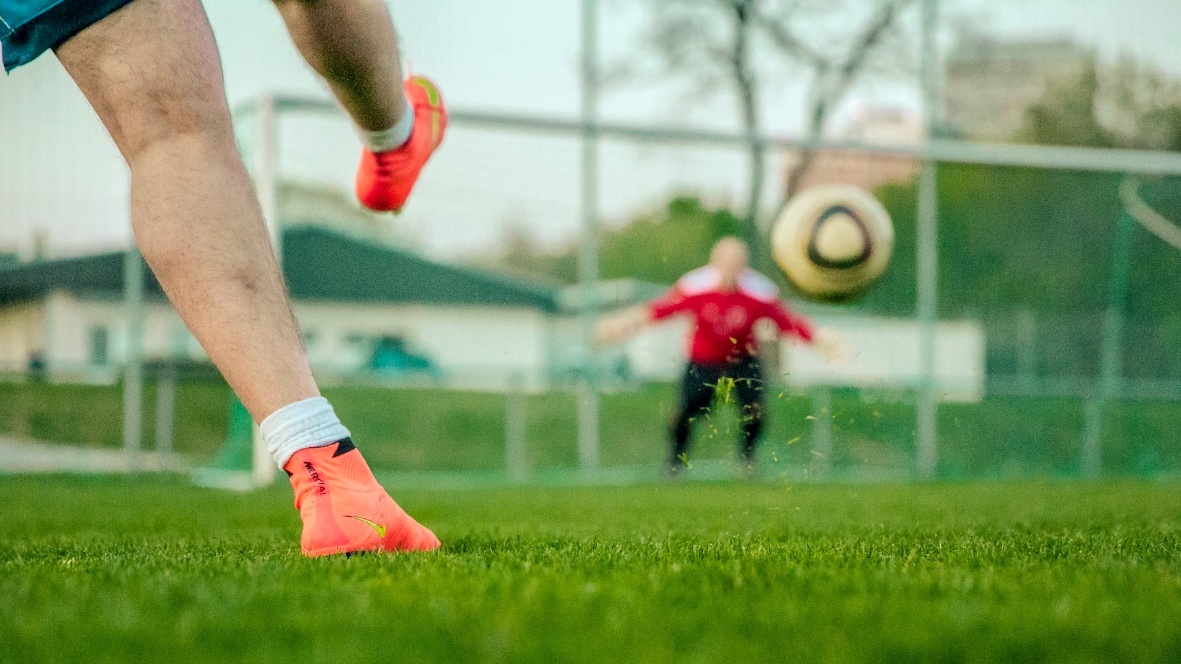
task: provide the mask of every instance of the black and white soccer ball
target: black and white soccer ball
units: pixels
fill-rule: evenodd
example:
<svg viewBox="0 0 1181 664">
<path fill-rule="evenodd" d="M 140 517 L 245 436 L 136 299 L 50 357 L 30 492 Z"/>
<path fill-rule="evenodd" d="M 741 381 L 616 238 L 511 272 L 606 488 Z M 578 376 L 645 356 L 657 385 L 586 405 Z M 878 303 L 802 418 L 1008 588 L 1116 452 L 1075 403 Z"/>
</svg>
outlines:
<svg viewBox="0 0 1181 664">
<path fill-rule="evenodd" d="M 888 213 L 878 200 L 862 189 L 846 184 L 809 188 L 794 197 L 776 220 L 771 235 L 772 256 L 794 287 L 806 298 L 823 301 L 848 300 L 862 293 L 883 274 L 890 261 L 894 242 L 894 230 Z"/>
</svg>

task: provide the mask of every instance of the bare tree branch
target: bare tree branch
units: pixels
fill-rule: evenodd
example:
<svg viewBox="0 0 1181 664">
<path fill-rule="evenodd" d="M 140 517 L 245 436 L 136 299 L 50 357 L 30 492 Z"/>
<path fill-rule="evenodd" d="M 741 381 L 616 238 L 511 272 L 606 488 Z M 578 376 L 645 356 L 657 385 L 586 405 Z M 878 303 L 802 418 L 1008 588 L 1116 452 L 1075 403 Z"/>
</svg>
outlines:
<svg viewBox="0 0 1181 664">
<path fill-rule="evenodd" d="M 808 25 L 811 36 L 833 22 L 824 20 L 846 9 L 832 0 L 650 0 L 649 5 L 654 17 L 648 39 L 649 51 L 656 56 L 664 73 L 694 81 L 707 89 L 719 90 L 718 82 L 725 81 L 735 96 L 744 132 L 754 136 L 761 132 L 760 102 L 766 84 L 760 75 L 785 62 L 803 66 L 812 73 L 803 121 L 805 131 L 812 136 L 821 133 L 828 118 L 860 75 L 872 65 L 872 58 L 894 33 L 898 14 L 914 0 L 879 0 L 866 23 L 848 39 L 847 23 L 840 24 L 840 38 L 806 41 L 801 26 Z M 747 150 L 750 178 L 744 213 L 744 234 L 754 249 L 765 226 L 759 216 L 766 169 L 764 148 L 752 141 Z M 787 174 L 788 193 L 793 193 L 816 156 L 805 152 Z M 779 53 L 778 60 L 768 55 Z"/>
<path fill-rule="evenodd" d="M 830 102 L 842 96 L 856 77 L 862 70 L 868 57 L 882 40 L 894 23 L 898 12 L 914 0 L 887 0 L 880 9 L 877 16 L 869 23 L 859 36 L 842 64 L 838 66 L 836 76 L 827 95 Z"/>
<path fill-rule="evenodd" d="M 802 61 L 812 67 L 821 67 L 827 63 L 827 59 L 819 52 L 795 36 L 783 22 L 777 21 L 761 13 L 755 17 L 755 24 L 763 30 L 778 49 Z"/>
<path fill-rule="evenodd" d="M 864 70 L 868 59 L 896 23 L 898 13 L 914 0 L 885 0 L 871 19 L 858 34 L 846 54 L 840 59 L 827 60 L 817 66 L 810 103 L 805 124 L 806 136 L 817 136 L 821 133 L 832 109 L 838 105 L 860 73 Z M 789 169 L 786 179 L 784 193 L 778 208 L 782 209 L 796 192 L 817 156 L 814 150 L 800 151 L 798 160 Z"/>
<path fill-rule="evenodd" d="M 738 93 L 744 128 L 752 136 L 758 133 L 760 128 L 759 105 L 757 82 L 751 61 L 750 46 L 753 28 L 754 0 L 729 0 L 732 35 L 730 62 L 734 82 Z M 761 204 L 763 185 L 765 177 L 765 151 L 761 144 L 751 142 L 748 150 L 750 182 L 747 198 L 747 209 L 743 215 L 745 239 L 750 247 L 751 255 L 762 256 L 762 252 L 757 250 L 760 245 L 758 214 Z"/>
</svg>

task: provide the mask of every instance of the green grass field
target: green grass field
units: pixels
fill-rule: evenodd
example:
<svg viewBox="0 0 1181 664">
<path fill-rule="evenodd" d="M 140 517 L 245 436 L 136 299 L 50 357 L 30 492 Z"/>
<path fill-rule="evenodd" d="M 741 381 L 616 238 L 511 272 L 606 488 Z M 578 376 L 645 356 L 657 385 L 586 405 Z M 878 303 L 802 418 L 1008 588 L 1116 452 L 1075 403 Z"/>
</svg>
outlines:
<svg viewBox="0 0 1181 664">
<path fill-rule="evenodd" d="M 238 661 L 243 662 L 481 661 L 600 662 L 896 661 L 1173 662 L 1181 660 L 1181 485 L 1126 481 L 901 485 L 663 484 L 621 487 L 394 491 L 403 504 L 442 536 L 445 548 L 436 554 L 304 560 L 296 552 L 297 519 L 285 487 L 242 496 L 197 489 L 177 479 L 0 478 L 0 662 Z"/>
</svg>

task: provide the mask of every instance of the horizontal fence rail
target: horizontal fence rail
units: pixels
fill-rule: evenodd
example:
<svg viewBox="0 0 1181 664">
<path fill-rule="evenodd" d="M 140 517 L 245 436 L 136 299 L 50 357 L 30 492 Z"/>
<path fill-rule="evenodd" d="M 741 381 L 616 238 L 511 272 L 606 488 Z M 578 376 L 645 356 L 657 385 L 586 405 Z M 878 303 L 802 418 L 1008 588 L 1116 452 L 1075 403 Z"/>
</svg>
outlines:
<svg viewBox="0 0 1181 664">
<path fill-rule="evenodd" d="M 755 145 L 786 150 L 834 150 L 907 157 L 931 161 L 1017 167 L 1106 172 L 1123 171 L 1147 175 L 1181 175 L 1181 153 L 1161 151 L 972 142 L 945 138 L 934 138 L 920 144 L 883 144 L 858 141 L 841 141 L 815 137 L 792 137 L 744 134 L 736 132 L 617 123 L 589 123 L 574 119 L 559 119 L 526 115 L 458 110 L 449 113 L 450 120 L 456 124 L 482 128 L 525 131 L 576 136 L 590 134 L 605 138 L 623 138 L 646 142 L 663 142 L 700 145 L 741 146 Z M 342 112 L 334 102 L 321 99 L 279 96 L 274 98 L 275 110 L 285 112 Z M 237 105 L 235 113 L 245 115 L 255 112 L 255 101 Z"/>
</svg>

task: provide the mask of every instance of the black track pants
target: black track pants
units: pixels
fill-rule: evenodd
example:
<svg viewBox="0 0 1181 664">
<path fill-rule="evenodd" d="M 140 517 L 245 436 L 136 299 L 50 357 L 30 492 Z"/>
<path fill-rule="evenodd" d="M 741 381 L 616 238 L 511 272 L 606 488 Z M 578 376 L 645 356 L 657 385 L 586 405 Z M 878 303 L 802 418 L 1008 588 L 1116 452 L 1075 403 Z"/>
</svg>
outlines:
<svg viewBox="0 0 1181 664">
<path fill-rule="evenodd" d="M 740 452 L 744 460 L 752 461 L 764 423 L 765 400 L 763 375 L 758 359 L 752 357 L 735 362 L 717 365 L 691 362 L 687 365 L 682 384 L 679 405 L 672 422 L 670 463 L 683 465 L 688 451 L 692 425 L 695 420 L 708 412 L 716 397 L 719 403 L 734 403 L 740 409 L 741 429 Z"/>
</svg>

